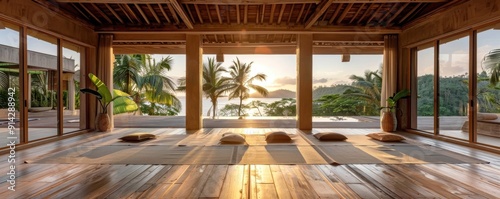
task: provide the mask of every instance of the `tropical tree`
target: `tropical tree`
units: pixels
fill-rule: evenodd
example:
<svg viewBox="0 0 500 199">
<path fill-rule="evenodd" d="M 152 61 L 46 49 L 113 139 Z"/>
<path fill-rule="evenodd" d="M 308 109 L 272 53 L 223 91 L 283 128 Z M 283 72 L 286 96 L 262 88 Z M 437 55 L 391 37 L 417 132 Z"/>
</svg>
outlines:
<svg viewBox="0 0 500 199">
<path fill-rule="evenodd" d="M 296 114 L 296 99 L 292 98 L 282 98 L 281 100 L 268 104 L 265 110 L 266 110 L 266 114 L 270 116 L 295 116 Z"/>
<path fill-rule="evenodd" d="M 354 81 L 343 94 L 347 96 L 356 98 L 365 102 L 366 106 L 364 109 L 364 114 L 371 115 L 377 115 L 380 106 L 380 102 L 382 79 L 382 75 L 380 70 L 372 71 L 366 70 L 363 76 L 352 75 L 348 78 Z"/>
<path fill-rule="evenodd" d="M 115 62 L 114 77 L 115 85 L 121 90 L 126 91 L 128 90 L 131 96 L 139 106 L 146 106 L 149 108 L 139 108 L 137 112 L 146 112 L 150 115 L 174 115 L 178 113 L 181 107 L 181 104 L 179 100 L 175 95 L 175 91 L 177 86 L 171 77 L 166 74 L 171 70 L 172 57 L 163 58 L 158 62 L 152 59 L 150 55 L 122 55 L 117 57 L 118 60 Z"/>
<path fill-rule="evenodd" d="M 236 98 L 239 98 L 239 102 L 238 115 L 240 120 L 242 117 L 241 111 L 243 106 L 243 100 L 249 98 L 250 89 L 252 89 L 264 96 L 267 96 L 268 90 L 261 86 L 252 83 L 257 80 L 262 81 L 266 81 L 266 75 L 262 73 L 259 73 L 251 77 L 251 66 L 254 62 L 246 63 L 241 63 L 238 58 L 235 60 L 233 60 L 233 65 L 231 65 L 229 69 L 230 75 L 232 79 L 231 83 L 229 96 L 229 100 Z"/>
<path fill-rule="evenodd" d="M 259 116 L 262 116 L 262 112 L 261 112 L 260 108 L 265 108 L 267 107 L 267 103 L 265 103 L 259 100 L 254 100 L 252 101 L 245 106 L 249 106 L 247 107 L 252 108 L 258 109 L 257 110 L 259 114 Z"/>
<path fill-rule="evenodd" d="M 491 86 L 496 87 L 500 82 L 500 49 L 494 49 L 488 53 L 483 57 L 482 64 L 487 71 L 489 71 L 490 75 L 490 84 Z"/>
</svg>

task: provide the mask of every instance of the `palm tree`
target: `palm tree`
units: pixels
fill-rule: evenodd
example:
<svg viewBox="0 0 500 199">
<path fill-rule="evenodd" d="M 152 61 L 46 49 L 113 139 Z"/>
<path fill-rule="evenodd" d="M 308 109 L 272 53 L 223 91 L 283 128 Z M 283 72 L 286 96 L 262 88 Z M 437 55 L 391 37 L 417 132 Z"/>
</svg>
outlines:
<svg viewBox="0 0 500 199">
<path fill-rule="evenodd" d="M 175 95 L 175 91 L 178 87 L 173 80 L 166 74 L 171 69 L 172 57 L 163 58 L 158 62 L 152 59 L 150 55 L 123 55 L 118 57 L 113 74 L 115 83 L 120 90 L 127 91 L 138 105 L 139 106 L 149 103 L 147 111 L 149 115 L 153 115 L 157 114 L 159 109 L 166 108 L 166 109 L 175 108 L 174 113 L 181 109 L 181 103 Z M 138 109 L 140 115 L 141 108 Z M 170 113 L 170 111 L 161 111 Z"/>
<path fill-rule="evenodd" d="M 267 96 L 268 90 L 261 86 L 252 83 L 256 80 L 263 81 L 267 78 L 265 74 L 259 73 L 253 76 L 250 76 L 252 61 L 248 64 L 240 62 L 238 58 L 235 62 L 233 59 L 233 64 L 230 68 L 230 75 L 232 78 L 231 88 L 230 90 L 229 99 L 240 98 L 239 102 L 238 115 L 240 120 L 242 118 L 241 114 L 242 104 L 243 100 L 249 98 L 250 89 L 252 89 L 264 96 Z"/>
<path fill-rule="evenodd" d="M 231 79 L 227 77 L 222 76 L 222 73 L 227 72 L 225 68 L 220 65 L 223 64 L 219 62 L 215 62 L 215 58 L 208 58 L 208 64 L 204 64 L 203 71 L 203 83 L 202 88 L 206 97 L 211 99 L 212 105 L 212 118 L 215 119 L 217 107 L 217 99 L 231 88 L 230 86 Z"/>
<path fill-rule="evenodd" d="M 366 104 L 365 110 L 364 109 L 365 114 L 372 114 L 369 112 L 377 111 L 380 106 L 381 87 L 382 81 L 382 75 L 379 70 L 375 71 L 370 71 L 366 70 L 364 76 L 365 77 L 360 76 L 352 75 L 348 78 L 354 81 L 350 87 L 344 92 L 344 95 L 358 98 L 366 102 L 367 106 Z M 368 107 L 368 110 L 366 110 L 366 107 Z M 375 108 L 369 108 L 373 106 Z"/>
<path fill-rule="evenodd" d="M 495 87 L 500 81 L 500 49 L 494 49 L 485 55 L 481 63 L 484 66 L 486 70 L 490 72 L 491 76 L 490 77 L 490 85 Z"/>
</svg>

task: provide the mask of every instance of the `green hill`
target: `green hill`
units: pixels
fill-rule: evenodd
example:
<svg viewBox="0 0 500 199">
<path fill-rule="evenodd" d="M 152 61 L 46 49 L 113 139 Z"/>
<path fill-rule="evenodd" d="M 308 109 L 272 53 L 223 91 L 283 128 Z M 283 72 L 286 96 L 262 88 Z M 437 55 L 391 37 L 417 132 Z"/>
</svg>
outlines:
<svg viewBox="0 0 500 199">
<path fill-rule="evenodd" d="M 313 92 L 313 100 L 318 99 L 322 96 L 324 95 L 339 94 L 343 94 L 346 89 L 347 91 L 347 86 L 343 85 L 333 85 L 335 86 L 325 87 L 320 87 L 316 88 Z"/>
<path fill-rule="evenodd" d="M 296 92 L 284 89 L 278 89 L 280 90 L 270 91 L 266 97 L 263 96 L 258 93 L 254 93 L 250 94 L 250 97 L 253 98 L 296 98 Z"/>
</svg>

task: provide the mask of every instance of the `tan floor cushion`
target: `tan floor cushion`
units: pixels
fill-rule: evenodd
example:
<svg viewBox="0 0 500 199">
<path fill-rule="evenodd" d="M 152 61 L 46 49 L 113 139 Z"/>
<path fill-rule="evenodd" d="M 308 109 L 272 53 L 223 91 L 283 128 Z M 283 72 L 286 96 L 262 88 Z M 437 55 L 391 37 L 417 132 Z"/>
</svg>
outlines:
<svg viewBox="0 0 500 199">
<path fill-rule="evenodd" d="M 496 114 L 492 113 L 477 113 L 477 120 L 494 120 L 498 119 L 498 116 Z"/>
<path fill-rule="evenodd" d="M 220 139 L 220 143 L 223 144 L 241 144 L 246 142 L 245 137 L 244 135 L 230 132 L 226 133 L 224 133 Z"/>
<path fill-rule="evenodd" d="M 404 140 L 405 138 L 401 136 L 396 134 L 383 132 L 378 132 L 380 133 L 372 133 L 365 135 L 372 138 L 373 139 L 378 140 L 384 142 L 398 142 Z"/>
<path fill-rule="evenodd" d="M 341 134 L 333 132 L 320 132 L 322 133 L 318 133 L 314 134 L 314 138 L 315 136 L 318 140 L 325 141 L 343 141 L 347 139 L 347 137 Z"/>
<path fill-rule="evenodd" d="M 118 138 L 122 140 L 123 141 L 129 141 L 133 142 L 142 141 L 150 139 L 155 139 L 156 137 L 156 135 L 149 133 L 141 132 L 137 132 L 139 133 L 134 133 L 126 135 L 120 138 Z"/>
<path fill-rule="evenodd" d="M 266 139 L 265 140 L 270 143 L 276 143 L 291 142 L 291 138 L 290 137 L 286 132 L 280 131 L 276 131 L 272 132 L 269 132 L 265 134 Z"/>
</svg>

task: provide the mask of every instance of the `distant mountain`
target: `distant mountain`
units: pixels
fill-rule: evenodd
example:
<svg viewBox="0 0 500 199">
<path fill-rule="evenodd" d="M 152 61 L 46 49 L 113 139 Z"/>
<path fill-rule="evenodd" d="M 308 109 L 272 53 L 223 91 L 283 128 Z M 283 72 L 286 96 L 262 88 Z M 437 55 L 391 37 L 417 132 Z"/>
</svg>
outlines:
<svg viewBox="0 0 500 199">
<path fill-rule="evenodd" d="M 333 85 L 335 86 L 325 87 L 320 87 L 316 88 L 313 92 L 313 100 L 318 99 L 322 96 L 324 95 L 339 94 L 343 94 L 346 89 L 347 91 L 347 86 L 343 85 Z"/>
<path fill-rule="evenodd" d="M 258 93 L 254 93 L 250 94 L 250 97 L 253 98 L 295 98 L 297 93 L 289 90 L 283 89 L 278 89 L 280 90 L 270 91 L 266 97 L 264 97 Z"/>
</svg>

